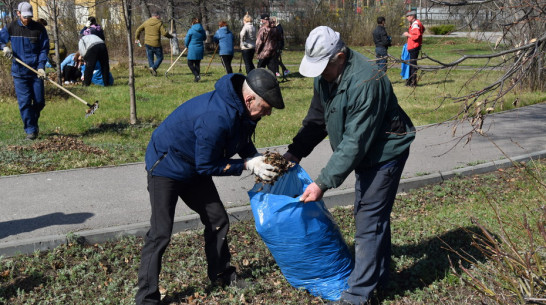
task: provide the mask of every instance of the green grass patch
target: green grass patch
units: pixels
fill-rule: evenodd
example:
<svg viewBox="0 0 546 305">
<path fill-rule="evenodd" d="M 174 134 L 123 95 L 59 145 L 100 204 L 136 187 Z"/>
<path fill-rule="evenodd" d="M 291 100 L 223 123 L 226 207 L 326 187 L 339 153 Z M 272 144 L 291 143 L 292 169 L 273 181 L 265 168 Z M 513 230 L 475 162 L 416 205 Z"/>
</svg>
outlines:
<svg viewBox="0 0 546 305">
<path fill-rule="evenodd" d="M 77 146 L 59 153 L 43 150 L 39 152 L 33 149 L 34 142 L 26 141 L 16 101 L 13 97 L 0 96 L 0 142 L 5 149 L 0 152 L 0 175 L 10 175 L 52 170 L 93 166 L 104 166 L 143 161 L 146 146 L 153 130 L 178 106 L 190 98 L 214 89 L 214 84 L 225 72 L 216 56 L 209 70 L 209 75 L 203 75 L 201 82 L 193 83 L 193 76 L 186 64 L 185 58 L 181 58 L 168 74 L 168 78 L 163 75 L 170 65 L 168 58 L 158 70 L 158 77 L 151 76 L 144 63 L 144 58 L 138 58 L 138 63 L 135 67 L 135 80 L 138 123 L 132 126 L 129 122 L 130 113 L 127 63 L 123 62 L 111 65 L 116 84 L 111 87 L 92 86 L 88 87 L 74 86 L 67 88 L 91 104 L 98 99 L 100 107 L 94 114 L 85 119 L 86 105 L 69 96 L 50 84 L 47 84 L 46 106 L 40 117 L 40 137 L 36 142 L 46 142 L 57 137 L 80 140 L 81 144 L 91 146 L 101 150 L 100 154 L 80 152 Z M 415 125 L 426 125 L 456 118 L 462 105 L 451 100 L 451 96 L 462 95 L 500 77 L 500 71 L 489 71 L 478 74 L 473 70 L 464 70 L 421 72 L 419 86 L 415 89 L 404 86 L 405 82 L 400 76 L 400 68 L 392 67 L 387 71 L 400 104 L 412 119 Z M 309 105 L 312 94 L 312 79 L 301 77 L 297 72 L 303 53 L 302 47 L 294 47 L 283 52 L 283 60 L 291 72 L 288 81 L 281 84 L 286 106 L 285 110 L 274 110 L 271 116 L 263 118 L 257 127 L 255 141 L 257 148 L 289 144 L 300 127 Z M 425 38 L 424 52 L 430 52 L 435 58 L 442 57 L 446 62 L 457 58 L 458 49 L 482 54 L 490 51 L 489 44 L 462 38 Z M 495 111 L 512 109 L 517 99 L 519 107 L 546 101 L 546 92 L 526 92 L 514 91 L 503 98 L 495 107 Z M 371 47 L 354 47 L 371 59 L 375 56 Z M 201 70 L 203 74 L 206 70 L 212 54 L 207 54 L 201 63 Z M 237 66 L 240 53 L 236 53 L 233 63 L 233 71 L 239 71 Z M 401 46 L 389 48 L 390 54 L 400 54 Z"/>
</svg>

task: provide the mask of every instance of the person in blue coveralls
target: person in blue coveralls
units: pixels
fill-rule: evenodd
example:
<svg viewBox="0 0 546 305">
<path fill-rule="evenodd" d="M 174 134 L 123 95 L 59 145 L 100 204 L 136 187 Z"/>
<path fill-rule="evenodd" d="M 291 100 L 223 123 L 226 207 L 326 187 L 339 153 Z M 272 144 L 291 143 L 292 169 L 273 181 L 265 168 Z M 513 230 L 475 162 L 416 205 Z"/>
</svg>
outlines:
<svg viewBox="0 0 546 305">
<path fill-rule="evenodd" d="M 3 50 L 4 56 L 10 59 L 14 57 L 20 60 L 28 65 L 38 72 L 37 74 L 14 60 L 13 58 L 12 63 L 11 73 L 13 80 L 21 117 L 23 122 L 26 139 L 33 140 L 37 138 L 39 133 L 38 119 L 42 110 L 45 106 L 44 80 L 46 77 L 45 66 L 48 59 L 49 43 L 49 39 L 45 27 L 40 23 L 33 20 L 33 10 L 31 5 L 27 2 L 22 2 L 18 4 L 17 14 L 17 18 L 5 27 L 0 30 L 0 44 Z M 11 48 L 6 45 L 11 41 Z"/>
<path fill-rule="evenodd" d="M 234 48 L 233 43 L 234 37 L 232 33 L 229 29 L 226 21 L 219 21 L 219 28 L 213 37 L 213 41 L 219 45 L 218 52 L 222 62 L 227 74 L 233 73 L 231 63 L 234 56 Z"/>
<path fill-rule="evenodd" d="M 198 214 L 204 227 L 205 251 L 208 266 L 207 275 L 213 285 L 231 285 L 244 286 L 244 280 L 238 279 L 235 267 L 230 265 L 230 254 L 227 236 L 229 228 L 229 219 L 212 178 L 214 176 L 240 176 L 245 169 L 266 181 L 276 178 L 279 169 L 265 162 L 263 156 L 257 152 L 252 139 L 257 124 L 261 117 L 271 114 L 272 108 L 283 109 L 284 104 L 278 81 L 273 73 L 265 69 L 254 69 L 246 77 L 241 74 L 227 74 L 218 80 L 213 91 L 200 95 L 185 102 L 173 111 L 152 134 L 151 139 L 147 147 L 145 158 L 147 177 L 151 206 L 150 228 L 146 235 L 141 254 L 141 263 L 138 275 L 138 291 L 135 298 L 137 304 L 160 304 L 159 279 L 162 256 L 170 240 L 173 227 L 175 207 L 180 196 L 186 205 Z M 240 158 L 233 158 L 237 153 Z"/>
<path fill-rule="evenodd" d="M 102 72 L 101 64 L 97 61 L 95 65 L 95 67 L 92 74 L 91 83 L 96 85 L 105 86 L 104 78 Z M 113 76 L 111 72 L 109 72 L 109 79 L 108 77 L 109 82 L 108 83 L 110 86 L 114 84 L 114 80 Z M 81 68 L 82 73 L 86 73 L 85 72 L 87 65 L 83 65 Z M 83 77 L 82 80 L 83 82 Z"/>
</svg>

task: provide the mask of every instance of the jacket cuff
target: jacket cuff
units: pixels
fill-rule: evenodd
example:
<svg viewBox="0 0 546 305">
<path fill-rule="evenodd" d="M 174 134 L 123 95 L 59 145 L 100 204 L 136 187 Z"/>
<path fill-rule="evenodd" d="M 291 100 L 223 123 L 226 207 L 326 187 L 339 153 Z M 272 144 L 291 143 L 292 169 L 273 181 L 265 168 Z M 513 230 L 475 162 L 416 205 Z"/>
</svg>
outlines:
<svg viewBox="0 0 546 305">
<path fill-rule="evenodd" d="M 324 184 L 320 179 L 321 178 L 318 178 L 314 181 L 321 190 L 323 192 L 325 192 L 330 188 Z"/>
</svg>

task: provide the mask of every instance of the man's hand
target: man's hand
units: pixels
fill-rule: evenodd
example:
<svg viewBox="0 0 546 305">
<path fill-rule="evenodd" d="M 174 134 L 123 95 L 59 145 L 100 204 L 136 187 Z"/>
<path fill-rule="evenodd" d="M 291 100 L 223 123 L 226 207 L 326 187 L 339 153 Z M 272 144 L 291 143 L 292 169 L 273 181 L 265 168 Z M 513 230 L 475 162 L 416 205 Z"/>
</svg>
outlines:
<svg viewBox="0 0 546 305">
<path fill-rule="evenodd" d="M 411 36 L 408 32 L 404 32 L 402 35 L 406 37 L 410 37 Z"/>
<path fill-rule="evenodd" d="M 8 57 L 6 58 L 11 59 L 13 57 L 13 53 L 11 49 L 9 47 L 5 46 L 3 49 L 3 50 L 4 57 Z"/>
<path fill-rule="evenodd" d="M 247 169 L 260 178 L 265 181 L 270 181 L 279 175 L 279 169 L 272 165 L 268 164 L 264 162 L 265 157 L 259 154 L 251 158 L 246 159 L 245 164 Z"/>
<path fill-rule="evenodd" d="M 287 161 L 296 162 L 294 163 L 299 163 L 300 161 L 301 160 L 292 154 L 288 152 L 286 152 L 283 156 Z"/>
<path fill-rule="evenodd" d="M 302 201 L 305 203 L 321 200 L 323 196 L 324 192 L 320 189 L 316 183 L 312 183 L 306 188 L 304 192 L 300 197 L 300 201 Z"/>
<path fill-rule="evenodd" d="M 38 74 L 38 77 L 43 80 L 47 79 L 46 78 L 46 73 L 44 69 L 39 69 L 37 70 Z"/>
</svg>

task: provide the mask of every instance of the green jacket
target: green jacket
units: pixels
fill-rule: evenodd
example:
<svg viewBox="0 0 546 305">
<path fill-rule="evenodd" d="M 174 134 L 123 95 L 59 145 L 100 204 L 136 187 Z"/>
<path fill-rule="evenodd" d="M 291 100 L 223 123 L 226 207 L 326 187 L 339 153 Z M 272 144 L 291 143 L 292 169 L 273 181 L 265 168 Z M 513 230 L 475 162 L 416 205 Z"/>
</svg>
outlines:
<svg viewBox="0 0 546 305">
<path fill-rule="evenodd" d="M 164 36 L 168 38 L 173 38 L 173 36 L 168 33 L 165 28 L 161 20 L 154 17 L 152 17 L 147 20 L 141 25 L 137 28 L 135 36 L 135 40 L 139 40 L 140 32 L 145 31 L 144 44 L 148 45 L 152 47 L 161 47 L 161 36 Z"/>
<path fill-rule="evenodd" d="M 338 86 L 329 90 L 330 85 L 320 76 L 314 79 L 314 96 L 308 113 L 300 130 L 289 147 L 289 152 L 300 158 L 307 156 L 318 143 L 328 134 L 333 154 L 315 182 L 324 191 L 328 189 L 338 187 L 353 170 L 368 168 L 394 159 L 407 150 L 415 137 L 415 129 L 410 119 L 399 106 L 391 84 L 388 78 L 380 73 L 375 64 L 370 63 L 369 59 L 358 53 L 349 49 L 346 64 Z"/>
</svg>

